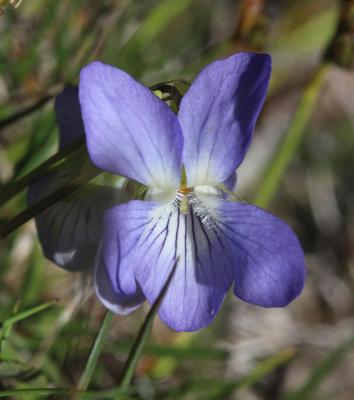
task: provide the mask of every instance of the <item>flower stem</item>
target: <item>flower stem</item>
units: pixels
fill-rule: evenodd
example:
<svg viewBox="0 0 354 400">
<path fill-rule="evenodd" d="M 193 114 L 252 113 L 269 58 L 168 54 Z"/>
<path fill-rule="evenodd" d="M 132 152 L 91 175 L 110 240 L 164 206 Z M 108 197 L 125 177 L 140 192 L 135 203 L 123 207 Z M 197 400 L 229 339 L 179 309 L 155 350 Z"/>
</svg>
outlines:
<svg viewBox="0 0 354 400">
<path fill-rule="evenodd" d="M 27 187 L 34 179 L 39 177 L 45 174 L 48 170 L 48 168 L 60 161 L 83 146 L 86 138 L 82 137 L 72 143 L 59 151 L 36 168 L 23 177 L 17 180 L 12 184 L 6 185 L 2 190 L 0 194 L 0 206 L 10 200 L 19 193 Z"/>
<path fill-rule="evenodd" d="M 18 214 L 14 217 L 0 226 L 0 238 L 4 238 L 6 237 L 25 223 L 38 214 L 51 206 L 55 203 L 65 198 L 65 197 L 79 189 L 83 184 L 88 182 L 92 179 L 96 177 L 101 171 L 95 168 L 91 168 L 93 169 L 88 172 L 85 177 L 80 177 L 74 181 L 70 183 L 64 185 L 60 187 L 39 201 Z"/>
<path fill-rule="evenodd" d="M 149 312 L 144 322 L 141 327 L 131 350 L 126 363 L 123 370 L 120 380 L 120 387 L 123 391 L 128 389 L 129 387 L 139 360 L 146 342 L 150 335 L 155 315 L 157 310 L 153 312 L 153 306 Z"/>
<path fill-rule="evenodd" d="M 139 331 L 131 350 L 122 372 L 120 379 L 120 384 L 119 388 L 124 391 L 128 389 L 129 387 L 146 342 L 150 335 L 153 323 L 155 317 L 166 292 L 172 279 L 178 262 L 178 257 L 175 261 L 170 273 L 158 297 L 151 307 Z"/>
<path fill-rule="evenodd" d="M 55 97 L 58 93 L 58 89 L 57 87 L 52 90 L 52 91 L 53 92 L 46 95 L 38 100 L 34 103 L 18 111 L 2 120 L 0 120 L 0 130 L 4 129 L 5 128 L 13 123 L 17 122 L 18 120 L 31 114 L 31 113 L 36 111 L 46 104 Z"/>
<path fill-rule="evenodd" d="M 104 342 L 112 323 L 113 315 L 110 311 L 107 311 L 104 318 L 96 338 L 93 345 L 88 359 L 85 368 L 77 386 L 77 390 L 86 390 L 88 387 L 94 373 L 100 354 L 101 354 Z"/>
<path fill-rule="evenodd" d="M 329 64 L 323 62 L 315 72 L 311 81 L 310 81 L 303 94 L 296 111 L 274 157 L 272 159 L 266 169 L 261 181 L 260 186 L 254 201 L 258 206 L 265 207 L 270 202 L 287 167 L 292 157 L 302 140 L 324 80 L 327 74 Z"/>
</svg>

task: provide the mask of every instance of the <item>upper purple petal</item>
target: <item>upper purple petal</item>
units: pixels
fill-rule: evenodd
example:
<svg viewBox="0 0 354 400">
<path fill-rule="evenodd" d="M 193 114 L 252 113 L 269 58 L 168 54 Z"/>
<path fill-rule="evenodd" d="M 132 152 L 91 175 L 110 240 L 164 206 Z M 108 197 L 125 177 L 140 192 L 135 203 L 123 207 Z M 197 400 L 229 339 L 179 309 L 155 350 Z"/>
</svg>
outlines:
<svg viewBox="0 0 354 400">
<path fill-rule="evenodd" d="M 233 250 L 234 264 L 234 277 L 235 281 L 234 290 L 236 296 L 250 303 L 266 307 L 280 307 L 285 306 L 301 293 L 303 288 L 305 275 L 304 254 L 301 246 L 296 236 L 289 226 L 273 215 L 255 206 L 242 203 L 221 201 L 219 210 L 220 216 L 219 226 L 223 236 L 223 241 L 227 241 Z"/>
<path fill-rule="evenodd" d="M 201 71 L 183 98 L 178 116 L 182 129 L 184 137 L 183 162 L 185 166 L 189 186 L 220 183 L 226 180 L 235 170 L 242 161 L 249 146 L 256 121 L 264 101 L 271 71 L 271 59 L 269 55 L 243 52 L 232 56 L 226 59 L 217 61 L 209 65 Z"/>
<path fill-rule="evenodd" d="M 80 78 L 79 93 L 87 139 L 88 150 L 93 163 L 104 170 L 128 177 L 150 186 L 159 187 L 176 187 L 180 181 L 183 138 L 177 118 L 164 102 L 157 97 L 146 87 L 137 82 L 125 72 L 117 68 L 97 62 L 92 62 L 81 71 Z"/>
</svg>

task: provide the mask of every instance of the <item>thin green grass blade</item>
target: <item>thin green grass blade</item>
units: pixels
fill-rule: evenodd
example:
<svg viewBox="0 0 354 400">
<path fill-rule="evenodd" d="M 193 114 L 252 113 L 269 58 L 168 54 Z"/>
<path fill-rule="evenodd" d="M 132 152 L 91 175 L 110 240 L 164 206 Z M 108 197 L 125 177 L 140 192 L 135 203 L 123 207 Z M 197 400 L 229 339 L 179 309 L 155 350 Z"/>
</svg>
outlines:
<svg viewBox="0 0 354 400">
<path fill-rule="evenodd" d="M 0 195 L 0 206 L 4 204 L 23 190 L 29 185 L 32 180 L 40 176 L 44 175 L 49 168 L 60 161 L 61 161 L 66 157 L 80 149 L 84 144 L 86 138 L 80 138 L 71 144 L 63 149 L 59 151 L 30 172 L 28 174 L 12 183 L 8 184 L 1 190 Z"/>
<path fill-rule="evenodd" d="M 275 154 L 266 169 L 264 175 L 260 181 L 260 186 L 257 192 L 254 202 L 261 207 L 267 206 L 276 191 L 280 181 L 288 165 L 296 151 L 302 139 L 309 121 L 325 77 L 327 76 L 328 64 L 321 64 L 316 71 L 311 81 L 305 90 L 288 129 Z"/>
<path fill-rule="evenodd" d="M 88 387 L 93 375 L 97 365 L 98 359 L 102 351 L 105 340 L 112 323 L 113 315 L 110 311 L 107 311 L 104 318 L 92 348 L 87 362 L 83 373 L 81 377 L 77 386 L 77 390 L 86 390 Z"/>
<path fill-rule="evenodd" d="M 48 208 L 58 201 L 73 193 L 103 172 L 94 166 L 87 157 L 83 158 L 83 163 L 77 176 L 72 180 L 64 184 L 31 206 L 22 211 L 8 221 L 4 223 L 0 226 L 0 237 L 4 238 L 41 212 Z M 82 151 L 86 150 L 81 149 Z"/>
<path fill-rule="evenodd" d="M 55 302 L 51 301 L 53 302 L 48 302 L 37 306 L 15 314 L 8 318 L 2 321 L 0 321 L 0 328 L 8 327 L 8 326 L 28 318 L 40 312 L 41 312 L 55 304 Z"/>
<path fill-rule="evenodd" d="M 146 342 L 151 332 L 154 319 L 157 313 L 161 303 L 168 289 L 170 283 L 174 275 L 176 267 L 178 262 L 178 258 L 177 258 L 165 283 L 158 297 L 154 303 L 151 307 L 139 331 L 121 375 L 119 388 L 124 391 L 128 390 L 129 387 L 139 360 L 141 356 Z"/>
<path fill-rule="evenodd" d="M 4 345 L 11 332 L 13 324 L 9 324 L 5 326 L 4 326 L 2 330 L 0 332 L 0 355 L 2 359 L 3 357 L 3 355 Z M 12 311 L 12 315 L 15 315 L 17 312 L 20 306 L 20 301 L 16 301 L 13 307 Z"/>
</svg>

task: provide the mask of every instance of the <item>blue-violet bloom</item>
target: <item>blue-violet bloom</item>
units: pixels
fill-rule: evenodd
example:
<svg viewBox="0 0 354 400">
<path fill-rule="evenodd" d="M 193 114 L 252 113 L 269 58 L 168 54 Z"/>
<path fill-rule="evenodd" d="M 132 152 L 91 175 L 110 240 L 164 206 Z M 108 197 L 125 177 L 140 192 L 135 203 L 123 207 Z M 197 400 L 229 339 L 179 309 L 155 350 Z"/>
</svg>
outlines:
<svg viewBox="0 0 354 400">
<path fill-rule="evenodd" d="M 221 189 L 227 187 L 232 190 L 235 183 L 235 171 L 244 158 L 252 137 L 255 123 L 264 101 L 271 70 L 271 60 L 269 55 L 243 52 L 213 63 L 202 70 L 182 99 L 177 115 L 146 87 L 137 82 L 124 71 L 98 62 L 91 63 L 82 70 L 80 78 L 79 95 L 90 158 L 95 165 L 103 170 L 130 178 L 149 187 L 144 201 L 133 200 L 106 210 L 104 215 L 102 244 L 98 252 L 95 274 L 95 289 L 102 302 L 114 312 L 124 314 L 136 309 L 146 298 L 151 304 L 157 299 L 171 271 L 175 267 L 174 275 L 159 309 L 159 316 L 170 327 L 179 331 L 193 331 L 205 327 L 214 319 L 228 290 L 233 285 L 234 295 L 249 303 L 265 307 L 284 307 L 301 292 L 304 282 L 304 254 L 297 238 L 290 228 L 276 217 L 255 206 L 227 198 Z"/>
</svg>

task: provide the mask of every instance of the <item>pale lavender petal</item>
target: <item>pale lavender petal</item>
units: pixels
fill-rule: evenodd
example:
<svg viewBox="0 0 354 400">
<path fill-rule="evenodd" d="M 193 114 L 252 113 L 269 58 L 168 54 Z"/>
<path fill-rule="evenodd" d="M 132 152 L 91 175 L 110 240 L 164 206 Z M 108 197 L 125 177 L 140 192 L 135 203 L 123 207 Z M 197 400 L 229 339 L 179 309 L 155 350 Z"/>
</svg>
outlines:
<svg viewBox="0 0 354 400">
<path fill-rule="evenodd" d="M 117 227 L 118 235 L 111 235 L 110 241 L 118 243 L 120 257 L 119 261 L 111 259 L 111 247 L 107 248 L 105 253 L 106 265 L 115 291 L 121 290 L 121 282 L 117 277 L 120 272 L 134 267 L 136 278 L 147 300 L 152 303 L 157 299 L 177 259 L 176 270 L 159 310 L 160 318 L 170 327 L 179 331 L 192 331 L 205 327 L 213 320 L 223 301 L 225 294 L 232 283 L 233 277 L 230 258 L 214 230 L 203 225 L 198 217 L 189 215 L 182 215 L 178 209 L 174 209 L 172 213 L 163 212 L 152 202 L 132 201 L 107 212 L 107 221 L 120 221 Z"/>
<path fill-rule="evenodd" d="M 264 101 L 271 70 L 271 60 L 269 55 L 243 52 L 232 56 L 226 59 L 214 62 L 201 71 L 183 98 L 178 116 L 184 134 L 183 162 L 186 168 L 188 186 L 194 186 L 208 184 L 212 185 L 225 181 L 236 169 L 243 159 L 249 146 L 256 121 Z"/>
<path fill-rule="evenodd" d="M 81 137 L 85 135 L 78 95 L 78 88 L 68 84 L 61 93 L 55 98 L 55 107 L 56 117 L 59 128 L 59 150 L 70 144 Z"/>
<path fill-rule="evenodd" d="M 116 285 L 114 289 L 104 261 L 102 252 L 99 250 L 94 275 L 94 285 L 96 293 L 103 305 L 116 314 L 126 315 L 133 311 L 140 306 L 145 299 L 140 288 L 136 283 L 133 268 L 128 268 L 123 271 L 119 270 L 116 279 L 121 281 L 119 285 Z M 110 234 L 116 233 L 115 227 L 111 226 Z M 130 285 L 126 283 L 131 281 Z M 127 290 L 127 285 L 130 288 Z M 113 254 L 117 255 L 116 252 Z M 113 249 L 114 251 L 118 249 Z"/>
<path fill-rule="evenodd" d="M 228 191 L 230 192 L 234 192 L 236 188 L 237 180 L 237 174 L 235 173 L 233 173 L 230 177 L 223 182 L 223 183 Z M 222 194 L 224 198 L 229 198 L 231 194 L 223 192 Z M 230 199 L 233 200 L 235 199 Z"/>
<path fill-rule="evenodd" d="M 183 138 L 177 118 L 164 102 L 157 97 L 146 87 L 137 82 L 125 72 L 117 68 L 97 62 L 92 62 L 81 71 L 79 93 L 87 139 L 88 150 L 93 163 L 104 170 L 131 178 L 147 185 L 157 187 L 177 187 L 180 181 Z"/>
<path fill-rule="evenodd" d="M 219 205 L 220 220 L 219 227 L 223 234 L 222 240 L 230 245 L 233 250 L 234 264 L 234 277 L 235 281 L 234 292 L 236 296 L 250 303 L 266 307 L 284 307 L 301 293 L 304 283 L 305 270 L 303 250 L 296 236 L 289 226 L 273 215 L 255 206 L 241 203 L 221 201 Z"/>
</svg>

